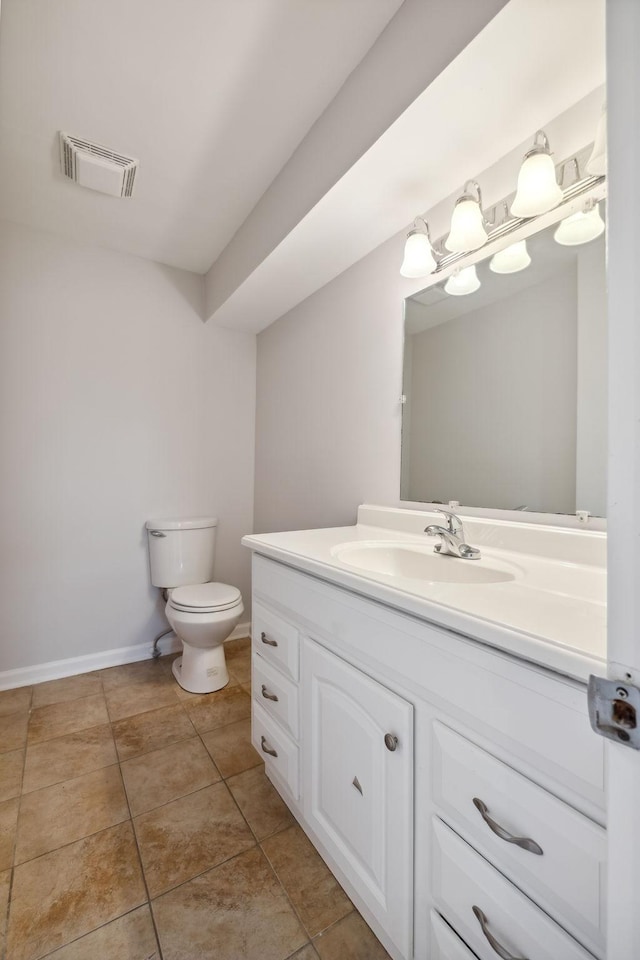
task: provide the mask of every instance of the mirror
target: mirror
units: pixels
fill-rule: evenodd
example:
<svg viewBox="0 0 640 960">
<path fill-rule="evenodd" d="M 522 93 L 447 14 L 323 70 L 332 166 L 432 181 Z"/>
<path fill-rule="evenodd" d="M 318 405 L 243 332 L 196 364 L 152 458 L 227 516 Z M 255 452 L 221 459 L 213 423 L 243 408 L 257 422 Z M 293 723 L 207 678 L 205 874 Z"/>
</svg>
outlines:
<svg viewBox="0 0 640 960">
<path fill-rule="evenodd" d="M 405 300 L 405 328 L 401 494 L 403 500 L 446 504 L 452 500 L 466 506 L 567 514 L 585 509 L 595 516 L 605 515 L 606 479 L 606 310 L 604 234 L 581 245 L 564 246 L 553 240 L 558 223 L 526 239 L 531 264 L 515 273 L 494 273 L 491 255 L 476 265 L 479 287 L 467 295 L 449 295 L 442 281 Z"/>
</svg>

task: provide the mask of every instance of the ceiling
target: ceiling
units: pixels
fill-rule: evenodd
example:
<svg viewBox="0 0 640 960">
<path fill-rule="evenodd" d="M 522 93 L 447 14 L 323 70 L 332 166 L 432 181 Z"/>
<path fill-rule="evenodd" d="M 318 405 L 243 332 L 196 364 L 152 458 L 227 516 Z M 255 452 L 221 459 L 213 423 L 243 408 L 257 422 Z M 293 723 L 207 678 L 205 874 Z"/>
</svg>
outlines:
<svg viewBox="0 0 640 960">
<path fill-rule="evenodd" d="M 0 27 L 0 217 L 200 273 L 206 272 L 347 78 L 400 7 L 400 0 L 105 0 L 2 0 Z M 58 170 L 57 131 L 92 140 L 141 161 L 133 200 L 114 199 L 69 183 Z"/>
</svg>

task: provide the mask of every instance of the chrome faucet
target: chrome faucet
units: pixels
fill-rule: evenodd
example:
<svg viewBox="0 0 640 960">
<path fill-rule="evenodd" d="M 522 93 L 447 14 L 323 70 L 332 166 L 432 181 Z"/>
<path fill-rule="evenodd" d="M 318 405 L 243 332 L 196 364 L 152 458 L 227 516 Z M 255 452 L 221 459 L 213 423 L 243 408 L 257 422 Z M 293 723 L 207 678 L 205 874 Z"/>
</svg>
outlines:
<svg viewBox="0 0 640 960">
<path fill-rule="evenodd" d="M 436 512 L 442 513 L 447 519 L 447 527 L 432 524 L 426 527 L 424 531 L 428 536 L 438 536 L 442 539 L 434 548 L 434 552 L 457 557 L 463 559 L 480 559 L 480 550 L 467 544 L 464 539 L 463 521 L 454 513 L 437 507 Z"/>
</svg>

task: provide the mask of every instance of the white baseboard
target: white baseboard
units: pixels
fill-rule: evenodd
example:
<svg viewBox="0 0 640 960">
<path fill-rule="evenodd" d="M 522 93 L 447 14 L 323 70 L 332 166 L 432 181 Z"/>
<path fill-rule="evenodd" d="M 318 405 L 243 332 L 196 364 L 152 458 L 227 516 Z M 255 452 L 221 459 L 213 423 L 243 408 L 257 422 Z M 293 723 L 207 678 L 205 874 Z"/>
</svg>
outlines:
<svg viewBox="0 0 640 960">
<path fill-rule="evenodd" d="M 6 690 L 103 669 L 109 667 L 150 659 L 153 654 L 153 644 L 151 642 L 107 650 L 96 653 L 0 672 L 0 690 Z M 177 652 L 181 649 L 181 644 L 175 634 L 171 633 L 161 640 L 159 644 L 162 655 Z M 232 640 L 250 635 L 250 622 L 237 625 L 228 640 Z"/>
</svg>

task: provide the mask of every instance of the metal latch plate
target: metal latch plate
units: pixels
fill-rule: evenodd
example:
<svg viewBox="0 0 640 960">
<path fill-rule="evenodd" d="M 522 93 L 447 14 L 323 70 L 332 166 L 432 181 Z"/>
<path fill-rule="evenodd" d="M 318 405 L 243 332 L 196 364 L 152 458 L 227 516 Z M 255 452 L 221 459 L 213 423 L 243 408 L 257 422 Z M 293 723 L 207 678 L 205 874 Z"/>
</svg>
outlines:
<svg viewBox="0 0 640 960">
<path fill-rule="evenodd" d="M 591 725 L 595 732 L 619 743 L 640 750 L 640 689 L 626 682 L 607 679 L 591 675 L 589 679 L 588 692 L 588 706 Z"/>
</svg>

